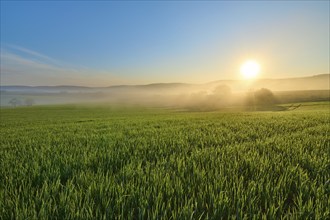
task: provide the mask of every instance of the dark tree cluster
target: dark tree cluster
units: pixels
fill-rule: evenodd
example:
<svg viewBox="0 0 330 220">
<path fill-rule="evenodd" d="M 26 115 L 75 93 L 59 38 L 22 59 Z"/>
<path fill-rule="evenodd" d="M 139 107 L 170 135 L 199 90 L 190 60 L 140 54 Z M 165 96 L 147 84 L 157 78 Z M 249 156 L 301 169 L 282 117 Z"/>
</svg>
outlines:
<svg viewBox="0 0 330 220">
<path fill-rule="evenodd" d="M 32 98 L 28 98 L 24 100 L 24 101 L 23 103 L 20 99 L 14 98 L 13 98 L 7 103 L 9 104 L 13 107 L 22 106 L 31 106 L 35 104 L 35 102 Z"/>
</svg>

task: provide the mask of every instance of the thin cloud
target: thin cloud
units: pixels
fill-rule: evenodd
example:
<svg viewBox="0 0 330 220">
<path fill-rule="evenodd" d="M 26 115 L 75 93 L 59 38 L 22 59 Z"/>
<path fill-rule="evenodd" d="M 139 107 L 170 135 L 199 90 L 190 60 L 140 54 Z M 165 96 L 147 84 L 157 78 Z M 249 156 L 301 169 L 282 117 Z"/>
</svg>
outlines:
<svg viewBox="0 0 330 220">
<path fill-rule="evenodd" d="M 18 45 L 7 44 L 8 47 L 18 51 L 20 51 L 29 55 L 36 57 L 40 59 L 45 60 L 52 63 L 56 64 L 60 64 L 61 63 L 57 60 L 45 55 L 40 53 L 23 47 L 17 46 Z"/>
<path fill-rule="evenodd" d="M 1 85 L 8 85 L 12 84 L 19 85 L 50 85 L 69 84 L 74 85 L 97 86 L 108 86 L 112 84 L 122 83 L 125 80 L 120 77 L 116 77 L 107 71 L 94 70 L 86 68 L 74 68 L 62 65 L 55 65 L 60 63 L 57 60 L 29 49 L 12 45 L 6 49 L 1 48 L 0 56 L 1 60 L 0 68 L 1 72 Z M 25 57 L 17 53 L 18 51 L 24 52 Z"/>
<path fill-rule="evenodd" d="M 1 55 L 1 67 L 6 66 L 19 67 L 23 66 L 35 69 L 60 69 L 60 68 L 52 66 L 52 65 L 40 62 L 25 58 L 16 54 L 11 53 L 6 51 L 2 51 L 0 57 Z"/>
</svg>

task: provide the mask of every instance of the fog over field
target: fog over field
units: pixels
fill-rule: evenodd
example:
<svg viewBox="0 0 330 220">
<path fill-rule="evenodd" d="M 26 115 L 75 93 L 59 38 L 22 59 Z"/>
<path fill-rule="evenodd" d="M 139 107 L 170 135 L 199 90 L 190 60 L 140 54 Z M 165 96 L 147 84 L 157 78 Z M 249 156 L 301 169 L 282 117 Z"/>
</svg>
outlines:
<svg viewBox="0 0 330 220">
<path fill-rule="evenodd" d="M 141 105 L 165 107 L 172 107 L 202 109 L 215 109 L 225 107 L 241 105 L 245 105 L 251 95 L 264 88 L 273 93 L 276 103 L 329 100 L 329 74 L 321 74 L 313 76 L 297 78 L 277 79 L 239 80 L 222 80 L 201 84 L 171 83 L 159 83 L 144 85 L 123 85 L 104 87 L 61 86 L 1 86 L 1 106 L 60 104 L 73 103 L 97 103 L 114 104 Z"/>
</svg>

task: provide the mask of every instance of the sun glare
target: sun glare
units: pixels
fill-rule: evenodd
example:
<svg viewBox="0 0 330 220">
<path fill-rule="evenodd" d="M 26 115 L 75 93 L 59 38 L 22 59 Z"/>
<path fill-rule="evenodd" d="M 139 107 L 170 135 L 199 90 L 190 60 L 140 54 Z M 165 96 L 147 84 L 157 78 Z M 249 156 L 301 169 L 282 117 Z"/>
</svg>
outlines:
<svg viewBox="0 0 330 220">
<path fill-rule="evenodd" d="M 246 61 L 241 67 L 240 71 L 244 78 L 247 79 L 251 79 L 255 78 L 258 74 L 260 70 L 260 66 L 256 61 L 250 60 L 248 61 Z"/>
</svg>

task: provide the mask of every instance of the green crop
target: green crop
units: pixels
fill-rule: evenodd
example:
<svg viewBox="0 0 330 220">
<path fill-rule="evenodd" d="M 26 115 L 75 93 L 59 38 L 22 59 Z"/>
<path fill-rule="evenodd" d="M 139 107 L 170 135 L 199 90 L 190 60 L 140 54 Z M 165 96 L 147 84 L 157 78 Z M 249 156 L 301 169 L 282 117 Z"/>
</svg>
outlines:
<svg viewBox="0 0 330 220">
<path fill-rule="evenodd" d="M 330 219 L 330 173 L 329 102 L 305 104 L 295 111 L 269 112 L 249 112 L 235 111 L 209 112 L 192 112 L 173 110 L 133 108 L 117 108 L 106 106 L 48 106 L 1 109 L 0 186 L 0 219 L 282 219 Z"/>
</svg>

